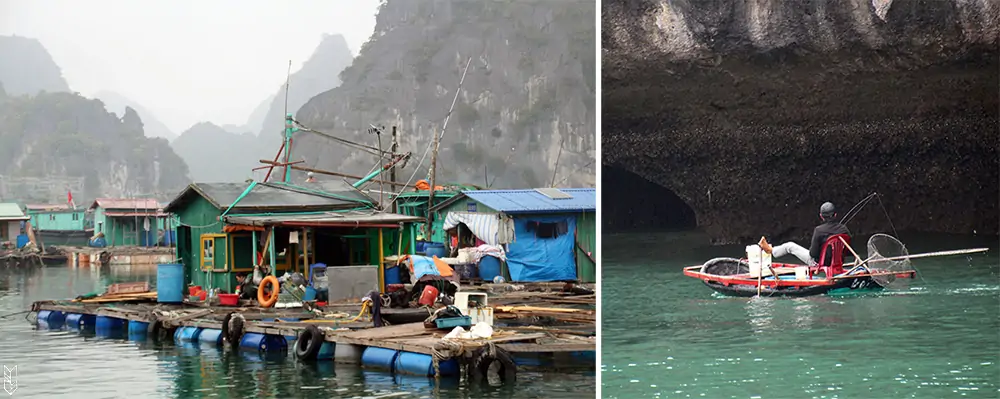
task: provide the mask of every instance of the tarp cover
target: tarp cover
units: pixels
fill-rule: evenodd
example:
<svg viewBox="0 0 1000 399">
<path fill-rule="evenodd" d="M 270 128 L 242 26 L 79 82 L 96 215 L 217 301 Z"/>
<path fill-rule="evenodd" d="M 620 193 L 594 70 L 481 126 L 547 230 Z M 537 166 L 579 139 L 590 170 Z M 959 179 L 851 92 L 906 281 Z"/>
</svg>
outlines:
<svg viewBox="0 0 1000 399">
<path fill-rule="evenodd" d="M 512 281 L 525 282 L 538 282 L 568 280 L 575 280 L 577 276 L 574 256 L 575 242 L 575 216 L 523 216 L 514 219 L 516 238 L 509 246 L 507 254 L 507 266 Z M 553 238 L 537 238 L 535 231 L 529 231 L 528 224 L 537 222 L 546 223 L 565 223 L 566 231 Z"/>
<path fill-rule="evenodd" d="M 450 266 L 435 257 L 431 257 L 416 255 L 407 255 L 399 261 L 406 262 L 410 267 L 414 280 L 418 280 L 425 275 L 430 275 L 448 277 L 452 275 L 453 271 Z"/>
<path fill-rule="evenodd" d="M 444 230 L 449 230 L 455 227 L 460 223 L 465 224 L 474 235 L 487 244 L 494 245 L 498 245 L 511 243 L 515 237 L 514 230 L 514 225 L 512 221 L 508 216 L 500 214 L 489 214 L 465 212 L 449 212 L 446 216 L 443 226 Z"/>
</svg>

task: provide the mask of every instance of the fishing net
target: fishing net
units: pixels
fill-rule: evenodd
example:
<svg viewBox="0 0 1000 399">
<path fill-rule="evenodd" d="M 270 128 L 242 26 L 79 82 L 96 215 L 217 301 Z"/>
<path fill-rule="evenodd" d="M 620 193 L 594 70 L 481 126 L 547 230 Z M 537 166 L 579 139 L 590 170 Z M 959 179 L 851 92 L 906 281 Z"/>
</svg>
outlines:
<svg viewBox="0 0 1000 399">
<path fill-rule="evenodd" d="M 750 270 L 748 261 L 732 258 L 717 258 L 707 261 L 702 267 L 702 273 L 725 276 L 749 273 Z"/>
<path fill-rule="evenodd" d="M 867 247 L 868 251 L 868 257 L 866 265 L 873 273 L 872 279 L 881 286 L 885 288 L 903 288 L 911 278 L 901 277 L 896 274 L 914 270 L 906 247 L 897 239 L 889 235 L 880 233 L 874 235 L 869 239 Z"/>
</svg>

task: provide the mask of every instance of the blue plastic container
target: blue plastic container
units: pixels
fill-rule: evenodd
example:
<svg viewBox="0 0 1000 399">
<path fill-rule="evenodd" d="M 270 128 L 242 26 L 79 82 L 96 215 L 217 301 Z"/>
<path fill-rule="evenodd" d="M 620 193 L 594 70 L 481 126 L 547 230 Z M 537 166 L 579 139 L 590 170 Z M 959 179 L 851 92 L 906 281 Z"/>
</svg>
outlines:
<svg viewBox="0 0 1000 399">
<path fill-rule="evenodd" d="M 333 360 L 335 352 L 335 342 L 323 342 L 319 351 L 317 354 L 317 360 Z"/>
<path fill-rule="evenodd" d="M 400 273 L 400 266 L 395 266 L 389 267 L 387 266 L 385 270 L 384 279 L 386 285 L 395 284 L 402 284 Z"/>
<path fill-rule="evenodd" d="M 257 333 L 245 333 L 240 343 L 240 348 L 251 350 L 269 352 L 287 350 L 287 342 L 283 336 L 259 334 Z"/>
<path fill-rule="evenodd" d="M 429 355 L 407 352 L 400 352 L 395 360 L 394 371 L 400 373 L 410 374 L 424 376 L 434 376 L 433 358 Z M 439 369 L 442 377 L 459 375 L 459 363 L 454 359 L 450 359 L 439 363 Z"/>
<path fill-rule="evenodd" d="M 128 330 L 130 335 L 139 333 L 146 334 L 148 330 L 149 323 L 131 320 L 128 323 Z"/>
<path fill-rule="evenodd" d="M 160 303 L 182 303 L 186 293 L 185 286 L 183 265 L 178 263 L 171 264 L 158 264 L 156 285 L 157 293 L 157 301 Z"/>
<path fill-rule="evenodd" d="M 482 257 L 477 265 L 479 277 L 483 280 L 488 281 L 492 281 L 497 276 L 501 275 L 501 262 L 499 258 L 487 255 Z"/>
<path fill-rule="evenodd" d="M 66 316 L 65 324 L 68 329 L 82 329 L 80 330 L 92 328 L 95 326 L 96 318 L 94 315 L 84 314 L 77 314 L 73 313 Z"/>
<path fill-rule="evenodd" d="M 56 329 L 60 329 L 63 325 L 65 321 L 65 316 L 62 312 L 43 310 L 38 312 L 36 322 L 39 328 Z"/>
<path fill-rule="evenodd" d="M 16 243 L 16 247 L 19 249 L 24 247 L 30 241 L 27 235 L 23 234 L 17 236 Z"/>
<path fill-rule="evenodd" d="M 106 316 L 97 316 L 95 321 L 96 329 L 99 331 L 111 331 L 109 330 L 124 331 L 126 327 L 125 320 L 117 318 Z"/>
<path fill-rule="evenodd" d="M 361 360 L 362 366 L 387 370 L 391 372 L 393 369 L 396 359 L 399 355 L 399 351 L 384 348 L 372 347 L 367 347 L 363 352 Z"/>
<path fill-rule="evenodd" d="M 456 273 L 458 273 L 461 280 L 469 280 L 474 278 L 478 278 L 478 269 L 477 265 L 473 264 L 461 264 L 453 266 Z"/>
<path fill-rule="evenodd" d="M 426 250 L 427 242 L 425 241 L 416 241 L 415 244 L 415 252 L 418 253 L 424 253 Z"/>
<path fill-rule="evenodd" d="M 440 243 L 428 242 L 424 252 L 427 257 L 437 256 L 438 258 L 442 258 L 446 256 L 446 252 L 445 249 L 444 244 Z"/>
<path fill-rule="evenodd" d="M 222 331 L 218 329 L 203 329 L 200 333 L 197 338 L 199 343 L 210 345 L 218 346 L 222 344 Z"/>
<path fill-rule="evenodd" d="M 303 301 L 310 301 L 315 300 L 317 291 L 311 286 L 306 286 L 304 295 L 303 296 Z"/>
<path fill-rule="evenodd" d="M 197 327 L 181 327 L 176 330 L 174 337 L 175 341 L 184 342 L 197 342 L 202 329 Z"/>
</svg>

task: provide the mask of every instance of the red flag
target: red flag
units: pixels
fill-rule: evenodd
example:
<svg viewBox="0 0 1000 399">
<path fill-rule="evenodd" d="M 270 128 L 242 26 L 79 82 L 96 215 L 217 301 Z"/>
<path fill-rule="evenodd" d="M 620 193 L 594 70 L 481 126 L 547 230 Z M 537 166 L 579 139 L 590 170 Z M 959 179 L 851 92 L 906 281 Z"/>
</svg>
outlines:
<svg viewBox="0 0 1000 399">
<path fill-rule="evenodd" d="M 68 191 L 68 203 L 71 204 L 73 203 L 73 199 L 71 191 Z"/>
</svg>

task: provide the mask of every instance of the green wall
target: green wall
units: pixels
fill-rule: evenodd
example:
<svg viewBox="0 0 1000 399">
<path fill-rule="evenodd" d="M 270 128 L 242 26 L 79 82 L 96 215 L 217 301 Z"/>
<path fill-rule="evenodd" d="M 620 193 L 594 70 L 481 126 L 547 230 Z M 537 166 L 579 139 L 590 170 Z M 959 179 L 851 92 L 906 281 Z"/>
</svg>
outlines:
<svg viewBox="0 0 1000 399">
<path fill-rule="evenodd" d="M 178 250 L 178 258 L 185 267 L 186 280 L 191 284 L 209 288 L 209 273 L 213 274 L 211 286 L 227 289 L 231 292 L 231 287 L 235 287 L 235 276 L 230 273 L 207 272 L 201 271 L 201 259 L 200 252 L 202 234 L 223 234 L 223 224 L 218 219 L 223 211 L 216 208 L 209 202 L 200 196 L 192 195 L 186 203 L 175 211 L 179 223 L 190 228 L 190 236 L 185 243 L 179 243 Z M 186 249 L 180 247 L 185 245 Z M 182 239 L 178 235 L 178 240 Z"/>
<path fill-rule="evenodd" d="M 87 223 L 85 210 L 63 210 L 61 211 L 30 211 L 28 214 L 31 218 L 30 222 L 35 229 L 42 230 L 79 231 L 84 230 Z"/>
</svg>

